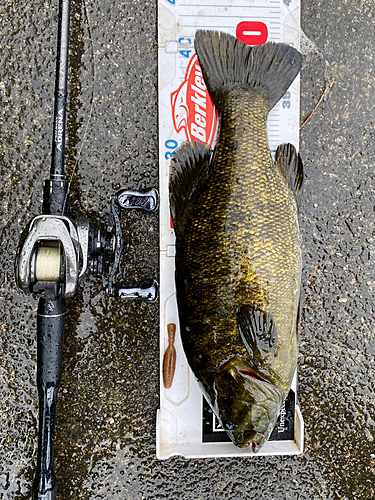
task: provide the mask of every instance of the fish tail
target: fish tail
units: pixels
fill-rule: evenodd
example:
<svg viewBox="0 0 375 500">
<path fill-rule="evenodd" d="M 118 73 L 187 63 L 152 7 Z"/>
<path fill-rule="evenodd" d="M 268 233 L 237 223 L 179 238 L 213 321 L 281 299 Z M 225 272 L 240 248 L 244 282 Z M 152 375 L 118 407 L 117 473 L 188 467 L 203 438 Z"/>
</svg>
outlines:
<svg viewBox="0 0 375 500">
<path fill-rule="evenodd" d="M 302 64 L 302 56 L 297 50 L 287 44 L 268 42 L 259 46 L 252 47 L 245 44 L 236 38 L 228 34 L 214 31 L 198 30 L 195 39 L 195 48 L 209 93 L 216 107 L 220 110 L 221 102 L 220 98 L 221 90 L 233 86 L 243 86 L 255 88 L 264 94 L 269 103 L 269 109 L 272 109 L 285 93 L 299 72 Z"/>
</svg>

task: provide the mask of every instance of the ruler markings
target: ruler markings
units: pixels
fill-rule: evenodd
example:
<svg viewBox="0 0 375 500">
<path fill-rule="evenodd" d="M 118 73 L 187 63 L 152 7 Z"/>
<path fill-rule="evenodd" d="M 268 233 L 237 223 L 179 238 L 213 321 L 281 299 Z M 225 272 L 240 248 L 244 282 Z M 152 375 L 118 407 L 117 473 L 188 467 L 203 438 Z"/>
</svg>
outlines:
<svg viewBox="0 0 375 500">
<path fill-rule="evenodd" d="M 181 28 L 199 28 L 206 29 L 210 28 L 223 29 L 229 29 L 233 28 L 233 25 L 212 25 L 208 27 L 206 22 L 206 24 L 201 25 L 184 24 Z"/>
<path fill-rule="evenodd" d="M 235 28 L 236 22 L 237 21 L 233 22 L 233 18 L 229 19 L 228 20 L 228 24 L 223 24 L 221 21 L 220 25 L 216 25 L 214 16 L 203 16 L 196 24 L 191 24 L 190 18 L 181 17 L 179 18 L 180 26 L 180 30 L 186 27 L 197 28 L 203 28 L 209 29 L 213 27 Z M 238 16 L 238 20 L 243 19 L 243 16 Z M 264 18 L 253 18 L 254 20 L 261 19 L 265 19 Z M 216 18 L 219 20 L 221 18 Z M 277 29 L 278 28 L 272 28 Z M 231 20 L 232 19 L 232 23 Z"/>
<path fill-rule="evenodd" d="M 275 8 L 276 4 L 280 6 L 280 0 L 271 1 L 269 5 L 259 4 L 252 5 L 246 4 L 242 6 L 243 0 L 238 0 L 242 3 L 236 2 L 231 3 L 226 0 L 222 1 L 218 0 L 214 0 L 210 4 L 207 0 L 203 3 L 197 3 L 197 0 L 192 0 L 190 3 L 188 0 L 183 3 L 179 4 L 179 7 L 191 7 L 193 6 L 198 7 L 202 7 L 206 6 L 218 8 L 229 8 L 241 6 L 241 7 L 245 7 L 249 9 L 257 8 L 264 9 Z"/>
<path fill-rule="evenodd" d="M 200 26 L 196 25 L 192 25 L 184 24 L 184 25 L 180 27 L 185 28 L 203 28 L 207 27 L 207 24 Z M 232 25 L 223 25 L 225 26 L 213 25 L 215 26 L 210 26 L 216 28 L 225 29 L 232 28 Z"/>
<path fill-rule="evenodd" d="M 204 0 L 204 3 L 200 4 L 198 0 L 185 0 L 184 3 L 179 3 L 178 7 L 189 6 L 198 6 L 207 5 L 215 7 L 235 7 L 239 5 L 245 4 L 247 8 L 272 8 L 276 5 L 280 5 L 280 0 L 270 2 L 267 4 L 260 2 L 253 2 L 253 5 L 246 4 L 243 0 L 238 0 L 231 2 L 227 0 L 213 0 L 211 3 L 210 0 Z"/>
<path fill-rule="evenodd" d="M 180 4 L 180 7 L 197 7 L 201 8 L 204 7 L 223 8 L 227 8 L 231 9 L 236 8 L 257 9 L 273 9 L 276 7 L 269 5 L 258 6 L 256 5 L 252 5 L 244 4 L 246 5 L 238 4 L 233 5 L 226 4 L 222 4 L 222 5 L 215 3 L 211 4 L 201 3 L 203 4 L 197 3 L 187 3 L 185 4 Z"/>
<path fill-rule="evenodd" d="M 214 15 L 206 14 L 198 17 L 200 18 L 198 19 L 204 18 L 202 19 L 209 17 L 210 19 L 215 18 L 224 18 L 228 19 L 239 18 L 243 19 L 244 15 L 243 14 L 239 15 L 231 15 L 230 17 L 226 15 Z M 267 16 L 257 15 L 259 16 L 254 16 L 253 19 L 273 19 L 273 16 Z M 180 14 L 180 17 L 196 18 L 196 16 L 191 14 Z"/>
</svg>

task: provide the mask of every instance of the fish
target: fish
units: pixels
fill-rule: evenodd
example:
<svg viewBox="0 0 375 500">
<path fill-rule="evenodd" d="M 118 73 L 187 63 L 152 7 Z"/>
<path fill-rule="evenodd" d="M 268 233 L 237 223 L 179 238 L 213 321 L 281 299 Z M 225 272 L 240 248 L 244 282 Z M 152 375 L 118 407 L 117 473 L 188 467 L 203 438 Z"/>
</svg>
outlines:
<svg viewBox="0 0 375 500">
<path fill-rule="evenodd" d="M 176 237 L 175 280 L 181 339 L 188 362 L 205 396 L 232 442 L 239 448 L 249 447 L 252 452 L 258 452 L 269 438 L 283 403 L 290 389 L 297 363 L 297 327 L 300 300 L 302 263 L 298 208 L 303 182 L 303 162 L 292 144 L 283 144 L 278 147 L 273 161 L 268 142 L 266 124 L 269 112 L 283 96 L 298 74 L 303 59 L 297 50 L 285 44 L 268 42 L 252 48 L 227 33 L 198 29 L 195 39 L 195 48 L 208 91 L 220 115 L 220 130 L 216 147 L 212 150 L 201 142 L 184 143 L 176 152 L 171 161 L 169 188 L 170 209 Z"/>
</svg>

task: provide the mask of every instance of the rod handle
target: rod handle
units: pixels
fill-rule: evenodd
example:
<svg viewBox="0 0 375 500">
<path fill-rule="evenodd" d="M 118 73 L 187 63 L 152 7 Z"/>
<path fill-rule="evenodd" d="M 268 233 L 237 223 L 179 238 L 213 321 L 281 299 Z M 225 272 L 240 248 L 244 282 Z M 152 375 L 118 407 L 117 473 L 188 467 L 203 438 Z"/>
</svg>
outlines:
<svg viewBox="0 0 375 500">
<path fill-rule="evenodd" d="M 54 466 L 54 448 L 57 400 L 58 391 L 60 386 L 62 369 L 62 351 L 66 312 L 65 299 L 54 300 L 40 299 L 37 316 L 37 384 L 39 396 L 39 435 L 37 469 L 33 489 L 33 500 L 56 500 L 57 488 Z"/>
</svg>

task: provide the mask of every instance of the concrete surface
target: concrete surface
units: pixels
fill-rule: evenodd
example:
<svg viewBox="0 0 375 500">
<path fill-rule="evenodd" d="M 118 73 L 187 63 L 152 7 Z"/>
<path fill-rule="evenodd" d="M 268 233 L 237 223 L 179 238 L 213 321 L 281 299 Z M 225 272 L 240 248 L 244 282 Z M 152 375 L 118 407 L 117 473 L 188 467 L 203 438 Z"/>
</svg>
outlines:
<svg viewBox="0 0 375 500">
<path fill-rule="evenodd" d="M 304 254 L 303 286 L 305 295 L 300 331 L 299 396 L 306 427 L 306 450 L 302 457 L 276 458 L 185 460 L 177 457 L 161 463 L 155 459 L 155 419 L 158 406 L 158 304 L 119 304 L 105 296 L 105 282 L 92 277 L 70 303 L 64 348 L 63 380 L 59 398 L 56 449 L 56 468 L 59 484 L 59 499 L 216 499 L 369 500 L 375 497 L 375 381 L 374 284 L 375 234 L 373 162 L 375 158 L 375 6 L 372 0 L 302 0 L 302 23 L 305 55 L 301 81 L 301 119 L 306 118 L 333 78 L 336 82 L 302 132 L 300 150 L 304 161 L 306 177 L 301 213 Z M 41 212 L 42 184 L 49 170 L 55 61 L 55 38 L 57 22 L 57 0 L 4 0 L 0 6 L 0 203 L 1 219 L 0 290 L 0 500 L 29 500 L 35 467 L 37 436 L 36 347 L 36 302 L 15 290 L 13 267 L 20 232 L 31 217 Z M 122 187 L 144 188 L 157 186 L 157 1 L 96 2 L 75 0 L 72 6 L 72 22 L 68 169 L 71 173 L 87 127 L 87 135 L 75 174 L 71 199 L 72 212 L 87 214 L 97 223 L 105 223 L 109 195 Z M 158 216 L 132 213 L 121 220 L 130 245 L 121 272 L 129 279 L 141 279 L 158 273 Z"/>
</svg>

